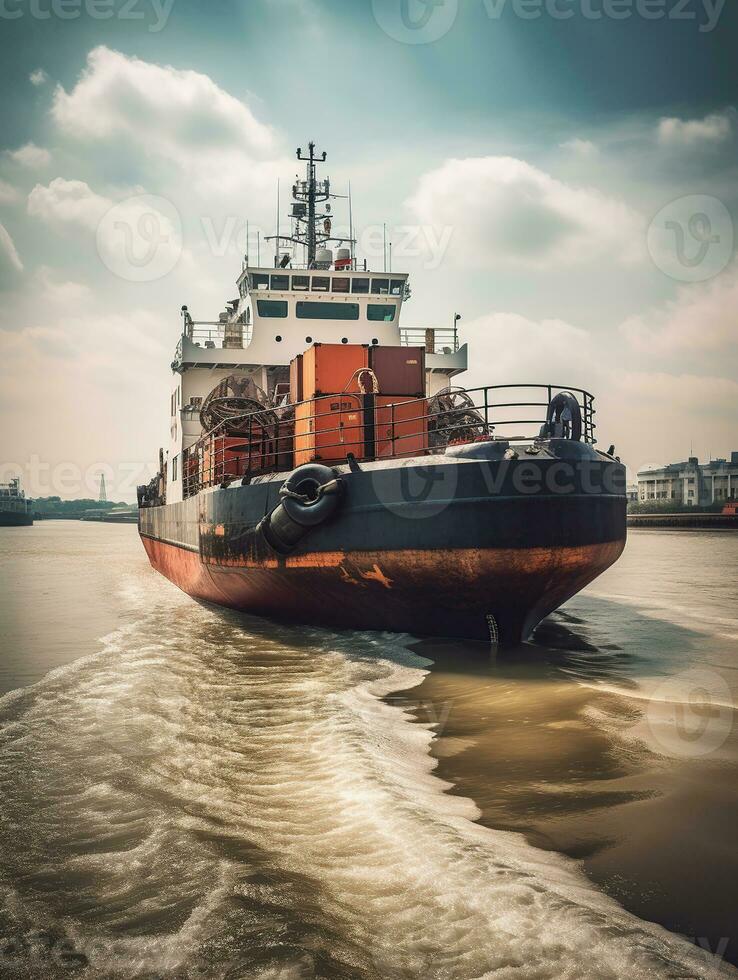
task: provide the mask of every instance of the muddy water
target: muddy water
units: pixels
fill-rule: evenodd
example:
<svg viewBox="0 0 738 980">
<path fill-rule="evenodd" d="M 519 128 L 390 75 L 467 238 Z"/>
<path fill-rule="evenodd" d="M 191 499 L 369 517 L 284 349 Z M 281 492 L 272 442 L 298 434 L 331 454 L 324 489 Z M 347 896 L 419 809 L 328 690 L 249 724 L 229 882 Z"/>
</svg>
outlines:
<svg viewBox="0 0 738 980">
<path fill-rule="evenodd" d="M 430 978 L 689 977 L 722 975 L 720 959 L 655 924 L 650 908 L 637 908 L 633 897 L 654 887 L 647 857 L 678 833 L 687 838 L 706 877 L 732 858 L 733 840 L 719 816 L 729 796 L 735 745 L 728 695 L 708 706 L 708 752 L 685 761 L 670 736 L 669 680 L 693 699 L 695 688 L 683 673 L 696 662 L 730 676 L 732 619 L 713 589 L 696 623 L 627 590 L 644 589 L 630 573 L 606 580 L 546 628 L 526 651 L 493 661 L 474 645 L 416 643 L 414 638 L 287 628 L 196 604 L 148 569 L 133 527 L 47 522 L 30 529 L 5 529 L 0 539 L 0 621 L 2 629 L 0 724 L 0 972 L 3 977 L 313 977 Z M 679 789 L 714 820 L 698 830 L 663 814 L 636 820 L 635 810 L 675 796 Z M 674 885 L 660 878 L 662 900 L 653 899 L 665 922 Z M 712 677 L 689 711 L 703 711 Z M 615 871 L 594 866 L 608 853 Z M 723 765 L 722 785 L 708 774 Z"/>
</svg>

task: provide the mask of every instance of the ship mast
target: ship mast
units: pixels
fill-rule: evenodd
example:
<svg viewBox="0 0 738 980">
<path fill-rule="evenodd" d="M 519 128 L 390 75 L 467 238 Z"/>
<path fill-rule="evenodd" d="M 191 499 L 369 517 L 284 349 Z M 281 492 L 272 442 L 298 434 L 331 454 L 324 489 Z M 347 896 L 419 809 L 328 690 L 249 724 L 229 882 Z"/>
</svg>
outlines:
<svg viewBox="0 0 738 980">
<path fill-rule="evenodd" d="M 288 242 L 297 245 L 303 245 L 307 250 L 307 268 L 315 268 L 318 249 L 329 243 L 356 245 L 353 239 L 331 237 L 332 219 L 330 200 L 341 196 L 331 192 L 329 178 L 317 180 L 317 165 L 326 161 L 327 155 L 324 150 L 319 156 L 315 150 L 315 143 L 310 141 L 306 155 L 300 146 L 296 154 L 297 160 L 307 163 L 305 180 L 296 179 L 292 189 L 292 208 L 290 216 L 294 221 L 293 234 L 268 236 L 267 240 L 276 241 L 277 258 L 275 264 L 285 265 L 287 260 L 279 260 L 279 247 L 281 242 Z"/>
</svg>

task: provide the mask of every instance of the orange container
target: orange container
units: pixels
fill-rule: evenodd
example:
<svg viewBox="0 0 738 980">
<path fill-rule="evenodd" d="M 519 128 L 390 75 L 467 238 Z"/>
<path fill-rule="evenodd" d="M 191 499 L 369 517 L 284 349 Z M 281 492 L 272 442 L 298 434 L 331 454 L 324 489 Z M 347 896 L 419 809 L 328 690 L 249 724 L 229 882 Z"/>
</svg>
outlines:
<svg viewBox="0 0 738 980">
<path fill-rule="evenodd" d="M 364 415 L 360 398 L 348 395 L 319 398 L 296 406 L 295 415 L 294 465 L 298 466 L 312 461 L 333 462 L 344 462 L 349 451 L 359 459 L 364 457 Z"/>
<path fill-rule="evenodd" d="M 388 396 L 378 395 L 375 404 L 375 453 L 377 458 L 384 457 L 421 455 L 428 447 L 428 434 L 427 403 L 425 399 L 406 401 Z"/>
<path fill-rule="evenodd" d="M 357 372 L 368 367 L 368 349 L 367 345 L 347 344 L 325 344 L 315 343 L 303 354 L 302 369 L 303 388 L 302 399 L 310 399 L 325 395 L 347 392 L 359 392 Z"/>
<path fill-rule="evenodd" d="M 420 347 L 374 345 L 369 350 L 369 365 L 376 375 L 381 395 L 402 396 L 406 399 L 423 397 L 426 391 L 425 349 Z"/>
</svg>

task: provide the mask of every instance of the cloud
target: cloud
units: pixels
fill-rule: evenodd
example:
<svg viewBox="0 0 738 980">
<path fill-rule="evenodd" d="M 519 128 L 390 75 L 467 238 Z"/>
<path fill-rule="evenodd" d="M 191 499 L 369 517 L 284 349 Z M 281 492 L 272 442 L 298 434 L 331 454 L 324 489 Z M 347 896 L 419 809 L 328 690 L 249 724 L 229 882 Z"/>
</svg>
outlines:
<svg viewBox="0 0 738 980">
<path fill-rule="evenodd" d="M 191 252 L 183 248 L 181 222 L 176 208 L 168 199 L 137 193 L 115 201 L 97 193 L 84 181 L 56 178 L 47 186 L 37 184 L 29 194 L 28 213 L 50 224 L 77 226 L 95 233 L 95 243 L 98 255 L 109 271 L 123 280 L 143 282 L 163 278 L 184 258 L 187 267 L 192 268 Z"/>
<path fill-rule="evenodd" d="M 111 309 L 105 293 L 97 297 L 85 284 L 60 277 L 44 267 L 34 275 L 30 289 L 17 299 L 6 329 L 0 329 L 0 403 L 4 421 L 0 457 L 23 464 L 34 454 L 44 466 L 36 480 L 29 479 L 28 491 L 37 494 L 59 493 L 65 496 L 86 496 L 84 487 L 59 482 L 61 472 L 77 466 L 83 474 L 88 467 L 98 481 L 101 464 L 112 466 L 115 477 L 108 482 L 118 498 L 135 499 L 135 485 L 148 479 L 145 468 L 166 435 L 166 413 L 154 413 L 146 393 L 168 391 L 171 319 L 147 308 Z M 38 410 L 40 392 L 46 405 L 53 406 L 54 425 L 48 425 L 48 413 Z M 84 424 L 94 417 L 95 424 Z"/>
<path fill-rule="evenodd" d="M 586 331 L 559 319 L 535 321 L 514 313 L 496 312 L 481 317 L 467 323 L 461 322 L 461 340 L 469 345 L 474 357 L 463 380 L 465 386 L 473 387 L 490 384 L 490 369 L 501 383 L 568 384 L 577 387 L 585 387 L 592 382 L 594 367 L 593 337 Z"/>
<path fill-rule="evenodd" d="M 28 199 L 28 214 L 50 223 L 70 223 L 94 230 L 102 217 L 114 204 L 111 200 L 94 192 L 85 181 L 69 180 L 60 177 L 52 180 L 48 186 L 37 184 L 30 193 Z"/>
<path fill-rule="evenodd" d="M 556 179 L 524 161 L 508 157 L 449 159 L 439 168 L 421 177 L 415 194 L 407 204 L 420 224 L 454 229 L 449 254 L 465 264 L 484 266 L 490 262 L 539 267 L 586 261 L 598 255 L 627 261 L 641 254 L 642 221 L 633 210 L 593 189 L 575 188 Z"/>
<path fill-rule="evenodd" d="M 154 64 L 99 46 L 89 53 L 86 67 L 75 86 L 68 92 L 60 86 L 56 88 L 52 109 L 53 119 L 66 136 L 111 147 L 122 145 L 135 148 L 146 158 L 173 164 L 208 189 L 228 189 L 235 181 L 255 183 L 266 168 L 271 183 L 273 173 L 270 164 L 276 152 L 276 138 L 271 128 L 257 120 L 248 106 L 222 89 L 208 76 L 199 72 Z"/>
<path fill-rule="evenodd" d="M 47 149 L 38 146 L 31 142 L 13 151 L 6 151 L 7 156 L 16 163 L 25 168 L 32 169 L 39 169 L 49 165 L 51 159 L 51 155 Z"/>
<path fill-rule="evenodd" d="M 16 274 L 23 271 L 23 264 L 19 256 L 12 238 L 4 226 L 0 223 L 0 285 Z"/>
<path fill-rule="evenodd" d="M 20 199 L 20 195 L 16 188 L 10 184 L 0 179 L 0 205 L 4 205 L 16 203 Z"/>
<path fill-rule="evenodd" d="M 682 287 L 675 299 L 662 308 L 628 318 L 620 327 L 622 334 L 637 352 L 663 356 L 686 354 L 692 355 L 723 351 L 731 356 L 735 356 L 738 331 L 736 324 L 736 311 L 738 307 L 738 264 L 733 264 L 726 272 L 709 283 Z"/>
<path fill-rule="evenodd" d="M 39 68 L 30 73 L 29 78 L 31 84 L 37 87 L 43 85 L 48 80 L 48 76 L 44 70 Z"/>
<path fill-rule="evenodd" d="M 670 147 L 694 147 L 706 145 L 714 145 L 726 142 L 731 137 L 733 130 L 732 114 L 724 113 L 709 115 L 701 120 L 682 120 L 678 118 L 664 118 L 660 121 L 657 132 L 659 141 L 662 145 Z"/>
<path fill-rule="evenodd" d="M 599 152 L 597 147 L 592 141 L 575 138 L 560 144 L 560 148 L 569 151 L 579 156 L 590 157 L 595 155 Z"/>
</svg>

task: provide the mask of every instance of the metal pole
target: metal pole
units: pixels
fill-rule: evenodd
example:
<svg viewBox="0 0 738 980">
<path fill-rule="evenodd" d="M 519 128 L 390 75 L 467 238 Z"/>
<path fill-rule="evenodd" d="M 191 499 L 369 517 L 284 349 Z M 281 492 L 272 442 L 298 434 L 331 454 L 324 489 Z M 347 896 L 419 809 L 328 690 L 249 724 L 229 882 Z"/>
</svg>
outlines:
<svg viewBox="0 0 738 980">
<path fill-rule="evenodd" d="M 352 204 L 351 182 L 349 180 L 348 189 L 349 219 L 350 231 L 351 269 L 354 269 L 355 252 L 354 251 L 354 234 L 353 227 Z"/>
<path fill-rule="evenodd" d="M 383 270 L 386 274 L 387 270 L 387 252 L 386 229 L 386 223 L 383 223 Z"/>
</svg>

